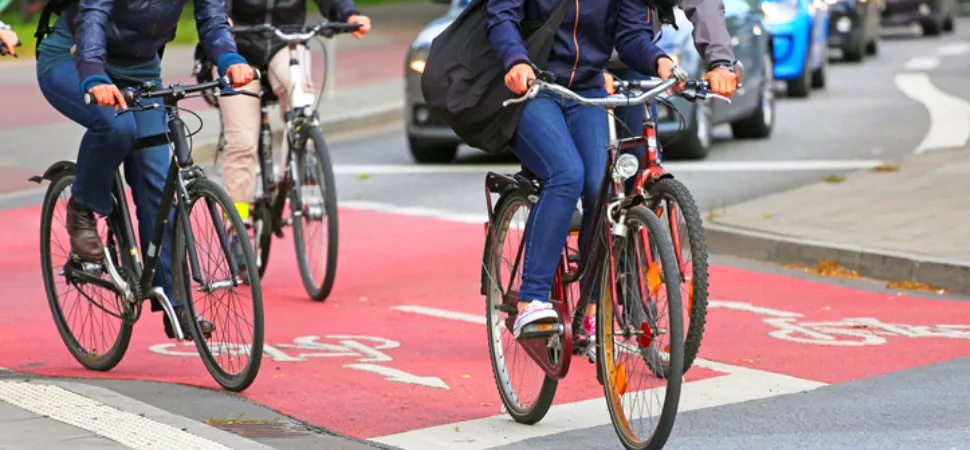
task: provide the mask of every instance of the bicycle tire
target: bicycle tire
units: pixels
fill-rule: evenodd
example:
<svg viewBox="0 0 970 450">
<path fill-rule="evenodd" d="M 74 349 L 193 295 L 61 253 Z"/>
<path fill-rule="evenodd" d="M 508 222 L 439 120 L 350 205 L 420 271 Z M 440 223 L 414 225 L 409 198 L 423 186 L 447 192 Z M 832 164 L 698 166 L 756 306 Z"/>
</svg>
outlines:
<svg viewBox="0 0 970 450">
<path fill-rule="evenodd" d="M 709 268 L 705 234 L 702 219 L 695 201 L 686 186 L 676 179 L 665 178 L 651 185 L 648 190 L 651 197 L 655 197 L 673 199 L 683 215 L 690 244 L 691 260 L 693 264 L 691 278 L 692 285 L 688 289 L 689 296 L 686 300 L 688 312 L 687 318 L 688 322 L 685 344 L 684 374 L 691 368 L 699 352 L 706 324 L 709 286 Z M 669 228 L 671 225 L 668 219 L 668 234 L 673 238 Z M 675 253 L 681 250 L 674 248 Z M 687 281 L 681 276 L 682 282 Z"/>
<path fill-rule="evenodd" d="M 313 150 L 317 164 L 317 186 L 323 186 L 323 213 L 327 220 L 326 265 L 322 281 L 315 280 L 307 253 L 304 224 L 302 217 L 308 217 L 304 214 L 293 218 L 292 223 L 298 263 L 305 289 L 311 298 L 318 301 L 324 301 L 332 291 L 337 265 L 339 237 L 338 215 L 335 182 L 331 160 L 322 132 L 317 126 L 307 127 L 308 139 L 314 142 Z M 290 205 L 303 205 L 300 189 L 305 175 L 307 156 L 306 150 L 295 151 L 291 148 L 291 156 L 298 156 L 297 173 L 294 178 L 299 181 L 291 186 L 291 198 Z M 319 177 L 323 177 L 323 185 L 319 181 Z"/>
<path fill-rule="evenodd" d="M 497 275 L 496 261 L 501 258 L 501 253 L 495 255 L 491 250 L 503 248 L 509 227 L 509 223 L 518 207 L 524 206 L 531 209 L 532 203 L 524 191 L 514 190 L 501 196 L 497 202 L 494 224 L 496 228 L 494 244 L 490 243 L 490 233 L 486 234 L 485 250 L 487 257 L 487 273 L 493 275 L 487 278 L 489 284 L 486 290 L 486 323 L 489 340 L 489 352 L 493 374 L 499 394 L 507 412 L 516 422 L 529 425 L 537 423 L 547 414 L 553 402 L 558 385 L 558 380 L 552 379 L 545 375 L 541 368 L 522 351 L 527 364 L 532 364 L 533 368 L 543 374 L 542 385 L 531 407 L 522 404 L 515 392 L 505 362 L 505 353 L 502 343 L 502 329 L 506 329 L 505 320 L 499 317 L 498 307 L 503 301 L 502 290 L 506 284 L 503 280 L 497 282 L 503 286 L 498 286 L 494 279 Z M 519 344 L 515 342 L 514 347 L 519 349 Z"/>
<path fill-rule="evenodd" d="M 630 450 L 655 450 L 663 448 L 672 430 L 677 413 L 683 380 L 682 376 L 684 340 L 682 310 L 678 291 L 673 295 L 668 295 L 670 341 L 669 345 L 670 365 L 666 378 L 666 389 L 662 411 L 655 427 L 646 439 L 635 436 L 620 400 L 629 384 L 626 380 L 625 370 L 618 370 L 614 361 L 615 343 L 613 336 L 615 320 L 613 300 L 610 296 L 612 288 L 609 278 L 610 264 L 615 264 L 604 254 L 605 262 L 600 273 L 600 293 L 597 310 L 597 368 L 603 375 L 604 392 L 613 427 L 623 446 Z M 677 267 L 669 237 L 657 218 L 646 207 L 638 206 L 628 209 L 625 223 L 628 229 L 628 241 L 641 242 L 636 231 L 642 224 L 647 230 L 652 249 L 660 256 L 663 280 L 677 279 Z M 623 380 L 618 382 L 618 372 Z"/>
<path fill-rule="evenodd" d="M 217 183 L 205 178 L 193 181 L 189 187 L 190 203 L 185 205 L 184 214 L 178 214 L 174 226 L 172 265 L 176 299 L 182 300 L 188 308 L 191 317 L 197 317 L 196 298 L 191 294 L 197 290 L 192 286 L 193 280 L 187 263 L 187 237 L 181 222 L 191 217 L 192 208 L 200 201 L 212 200 L 223 210 L 222 216 L 229 219 L 234 235 L 245 240 L 241 245 L 246 266 L 254 268 L 256 261 L 244 224 L 228 195 Z M 220 386 L 229 391 L 239 392 L 249 387 L 257 376 L 262 358 L 264 334 L 264 320 L 260 281 L 258 275 L 250 271 L 248 284 L 238 283 L 237 288 L 247 288 L 251 291 L 252 305 L 252 343 L 236 345 L 248 346 L 250 352 L 246 366 L 237 374 L 232 374 L 226 371 L 216 358 L 203 335 L 198 321 L 193 320 L 190 327 L 197 350 L 210 374 Z M 226 322 L 208 317 L 217 327 L 224 326 Z M 202 233 L 193 230 L 197 244 Z"/>
<path fill-rule="evenodd" d="M 81 365 L 90 370 L 101 371 L 108 371 L 114 368 L 123 358 L 129 346 L 132 333 L 133 325 L 125 320 L 121 320 L 117 336 L 109 350 L 103 354 L 98 355 L 89 351 L 83 347 L 71 329 L 60 303 L 56 285 L 53 263 L 51 241 L 53 216 L 60 194 L 72 186 L 75 178 L 73 169 L 67 169 L 55 176 L 51 181 L 44 198 L 41 216 L 41 258 L 42 274 L 51 312 L 60 335 L 69 352 Z M 115 245 L 112 249 L 117 264 L 119 253 Z M 113 291 L 112 293 L 119 305 L 122 300 Z"/>
</svg>

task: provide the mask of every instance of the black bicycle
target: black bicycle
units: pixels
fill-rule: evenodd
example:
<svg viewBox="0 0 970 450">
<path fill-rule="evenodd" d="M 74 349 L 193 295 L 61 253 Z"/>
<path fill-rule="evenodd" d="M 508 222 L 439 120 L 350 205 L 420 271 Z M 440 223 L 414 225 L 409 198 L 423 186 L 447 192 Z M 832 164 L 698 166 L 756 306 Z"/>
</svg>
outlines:
<svg viewBox="0 0 970 450">
<path fill-rule="evenodd" d="M 559 322 L 526 325 L 518 338 L 513 336 L 528 220 L 543 184 L 527 170 L 513 175 L 490 172 L 486 175 L 486 194 L 489 220 L 486 224 L 486 239 L 483 253 L 481 291 L 486 298 L 486 318 L 493 372 L 501 399 L 512 419 L 525 424 L 535 424 L 545 416 L 553 401 L 559 381 L 567 375 L 573 354 L 584 356 L 597 365 L 597 380 L 603 385 L 609 412 L 616 432 L 625 449 L 662 449 L 671 432 L 679 405 L 685 350 L 684 318 L 677 261 L 668 230 L 649 207 L 653 199 L 648 192 L 638 191 L 626 197 L 622 182 L 641 173 L 641 167 L 634 155 L 620 153 L 632 140 L 618 138 L 615 117 L 606 110 L 609 134 L 604 146 L 608 156 L 594 209 L 586 212 L 590 234 L 576 256 L 567 244 L 556 270 L 549 299 L 558 313 Z M 554 82 L 551 74 L 538 71 L 539 76 L 524 96 L 506 101 L 506 105 L 526 101 L 544 91 L 578 103 L 610 109 L 617 106 L 640 105 L 654 101 L 662 94 L 676 85 L 677 80 L 616 81 L 616 86 L 628 93 L 601 98 L 585 98 Z M 710 97 L 707 82 L 688 79 L 679 68 L 675 72 L 685 85 L 675 93 L 690 101 Z M 582 326 L 593 294 L 598 293 L 595 336 L 589 335 Z M 660 406 L 654 411 L 646 402 L 657 400 Z M 642 92 L 635 96 L 628 91 L 634 87 Z M 574 215 L 574 223 L 583 220 L 582 215 Z M 499 195 L 492 206 L 491 194 Z"/>
<path fill-rule="evenodd" d="M 335 182 L 330 155 L 324 139 L 312 93 L 303 91 L 307 68 L 301 65 L 297 56 L 298 47 L 319 36 L 330 38 L 338 33 L 355 31 L 361 28 L 359 24 L 326 21 L 296 33 L 286 33 L 271 24 L 232 27 L 232 33 L 255 33 L 275 36 L 287 44 L 290 55 L 289 65 L 291 89 L 287 94 L 287 110 L 284 114 L 286 133 L 286 168 L 280 179 L 276 178 L 273 147 L 273 137 L 268 115 L 268 107 L 279 101 L 265 82 L 262 87 L 265 93 L 261 105 L 261 124 L 258 147 L 259 174 L 257 178 L 252 205 L 252 238 L 260 276 L 264 274 L 268 264 L 273 235 L 282 239 L 284 226 L 292 225 L 300 274 L 306 291 L 313 300 L 323 301 L 329 296 L 335 280 L 338 252 L 338 214 Z M 289 215 L 285 214 L 289 201 Z"/>
<path fill-rule="evenodd" d="M 60 335 L 74 358 L 89 370 L 108 371 L 120 362 L 128 348 L 134 323 L 140 318 L 144 299 L 157 301 L 179 342 L 186 339 L 172 303 L 161 288 L 153 288 L 152 284 L 171 211 L 175 209 L 174 221 L 171 225 L 172 247 L 173 296 L 184 302 L 192 338 L 209 372 L 224 389 L 240 392 L 252 384 L 258 372 L 263 351 L 264 321 L 259 277 L 251 274 L 248 285 L 241 282 L 239 275 L 240 267 L 255 267 L 256 261 L 243 223 L 228 195 L 193 162 L 187 126 L 179 116 L 178 102 L 196 93 L 218 88 L 218 95 L 255 94 L 232 90 L 228 77 L 194 85 L 175 84 L 160 90 L 152 82 L 122 92 L 130 109 L 118 113 L 162 107 L 168 111 L 168 133 L 141 138 L 134 143 L 132 151 L 167 144 L 174 148 L 159 211 L 155 221 L 147 256 L 143 266 L 132 224 L 120 167 L 115 178 L 112 191 L 114 206 L 112 213 L 98 226 L 106 249 L 103 261 L 93 262 L 81 259 L 70 250 L 62 215 L 55 225 L 55 212 L 63 215 L 75 176 L 75 162 L 60 161 L 50 166 L 43 175 L 30 178 L 33 182 L 51 181 L 44 200 L 41 219 L 41 252 L 43 276 L 50 307 Z M 242 260 L 235 259 L 231 250 L 232 239 L 240 239 L 244 250 Z M 200 317 L 208 318 L 213 326 L 203 331 Z M 140 104 L 140 99 L 162 99 L 161 103 Z M 90 94 L 85 94 L 85 103 L 97 102 Z"/>
</svg>

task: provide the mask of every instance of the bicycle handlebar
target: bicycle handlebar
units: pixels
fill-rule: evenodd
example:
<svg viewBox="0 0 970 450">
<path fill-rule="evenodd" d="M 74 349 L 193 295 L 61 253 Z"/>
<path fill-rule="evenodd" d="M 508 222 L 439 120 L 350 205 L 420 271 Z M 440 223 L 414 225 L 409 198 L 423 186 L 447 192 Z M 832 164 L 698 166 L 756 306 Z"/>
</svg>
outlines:
<svg viewBox="0 0 970 450">
<path fill-rule="evenodd" d="M 273 34 L 283 41 L 288 43 L 293 42 L 303 43 L 318 35 L 322 35 L 326 37 L 331 37 L 336 33 L 357 31 L 362 24 L 325 21 L 311 27 L 307 27 L 305 32 L 299 33 L 286 33 L 275 26 L 270 24 L 263 24 L 248 26 L 239 26 L 231 28 L 231 32 L 236 33 L 253 32 L 251 33 Z"/>
<path fill-rule="evenodd" d="M 541 79 L 533 81 L 528 91 L 520 97 L 504 101 L 503 106 L 524 102 L 537 96 L 540 91 L 545 90 L 552 91 L 564 97 L 585 105 L 608 107 L 619 107 L 643 104 L 654 99 L 678 83 L 677 79 L 673 78 L 663 81 L 658 78 L 651 78 L 647 80 L 633 81 L 614 80 L 615 87 L 624 89 L 628 88 L 645 89 L 645 93 L 632 97 L 626 94 L 615 94 L 602 98 L 587 98 L 579 95 L 567 88 L 550 81 L 546 81 Z M 684 87 L 676 92 L 690 101 L 698 99 L 717 98 L 730 103 L 728 98 L 709 92 L 709 82 L 702 80 L 689 80 L 684 82 Z"/>
<path fill-rule="evenodd" d="M 215 80 L 203 83 L 190 85 L 175 84 L 163 89 L 154 89 L 154 83 L 145 84 L 137 88 L 128 88 L 121 91 L 126 103 L 132 104 L 136 104 L 138 99 L 145 98 L 149 99 L 154 98 L 171 98 L 182 99 L 187 94 L 191 94 L 208 90 L 215 88 L 219 88 L 224 92 L 220 95 L 250 94 L 258 96 L 260 94 L 255 94 L 244 91 L 238 91 L 232 90 L 232 81 L 230 76 L 228 75 Z M 89 93 L 84 93 L 84 100 L 85 104 L 97 104 L 96 98 Z M 260 79 L 261 75 L 258 69 L 253 68 L 254 76 L 254 80 Z"/>
</svg>

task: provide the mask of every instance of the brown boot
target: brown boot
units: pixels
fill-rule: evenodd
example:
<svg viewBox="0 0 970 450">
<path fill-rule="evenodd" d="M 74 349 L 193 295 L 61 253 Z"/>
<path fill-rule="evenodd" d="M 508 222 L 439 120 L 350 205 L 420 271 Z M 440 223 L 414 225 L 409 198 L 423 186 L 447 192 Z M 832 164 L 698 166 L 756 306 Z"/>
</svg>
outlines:
<svg viewBox="0 0 970 450">
<path fill-rule="evenodd" d="M 188 309 L 182 306 L 175 307 L 175 313 L 178 318 L 182 332 L 186 339 L 192 339 L 191 325 L 189 318 Z M 200 316 L 197 319 L 204 338 L 207 340 L 211 338 L 212 334 L 215 329 L 214 323 Z M 166 336 L 172 340 L 177 336 L 167 315 L 163 313 L 163 323 Z"/>
<path fill-rule="evenodd" d="M 70 244 L 72 249 L 76 255 L 85 260 L 98 261 L 102 260 L 104 256 L 104 251 L 103 244 L 97 230 L 97 220 L 93 212 L 81 205 L 76 203 L 72 197 L 68 203 L 67 208 L 66 227 L 70 237 Z"/>
</svg>

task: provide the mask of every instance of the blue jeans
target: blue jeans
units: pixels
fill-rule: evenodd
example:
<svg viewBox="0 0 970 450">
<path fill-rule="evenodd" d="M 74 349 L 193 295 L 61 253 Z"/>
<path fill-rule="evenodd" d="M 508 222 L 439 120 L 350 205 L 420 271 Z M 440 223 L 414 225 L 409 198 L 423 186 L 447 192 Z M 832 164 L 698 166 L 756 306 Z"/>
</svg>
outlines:
<svg viewBox="0 0 970 450">
<path fill-rule="evenodd" d="M 544 185 L 527 223 L 521 286 L 519 296 L 520 301 L 548 301 L 554 274 L 567 239 L 573 212 L 581 196 L 585 218 L 580 233 L 580 243 L 584 242 L 590 224 L 588 220 L 594 207 L 607 160 L 606 145 L 608 137 L 605 111 L 596 107 L 580 105 L 574 102 L 542 94 L 526 104 L 511 145 L 513 151 L 527 168 L 539 177 Z M 605 89 L 601 88 L 577 92 L 585 97 L 606 97 Z"/>
<path fill-rule="evenodd" d="M 85 104 L 79 86 L 78 74 L 73 59 L 60 62 L 50 70 L 38 75 L 40 88 L 47 101 L 62 114 L 87 129 L 81 141 L 76 163 L 76 178 L 71 190 L 75 202 L 103 216 L 110 215 L 114 205 L 111 191 L 120 163 L 125 162 L 125 178 L 131 189 L 136 211 L 139 238 L 142 254 L 146 255 L 156 217 L 160 207 L 162 195 L 170 163 L 169 147 L 165 145 L 131 151 L 131 147 L 135 139 L 167 132 L 167 115 L 163 109 L 157 109 L 127 113 L 117 117 L 113 108 Z M 171 235 L 174 213 L 173 208 L 159 253 L 153 286 L 162 287 L 174 306 L 181 305 L 172 296 Z M 153 298 L 151 311 L 161 311 L 160 306 Z M 116 80 L 116 84 L 121 88 L 135 84 Z"/>
</svg>

